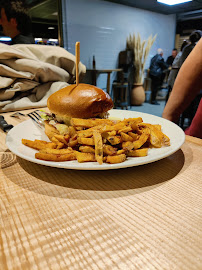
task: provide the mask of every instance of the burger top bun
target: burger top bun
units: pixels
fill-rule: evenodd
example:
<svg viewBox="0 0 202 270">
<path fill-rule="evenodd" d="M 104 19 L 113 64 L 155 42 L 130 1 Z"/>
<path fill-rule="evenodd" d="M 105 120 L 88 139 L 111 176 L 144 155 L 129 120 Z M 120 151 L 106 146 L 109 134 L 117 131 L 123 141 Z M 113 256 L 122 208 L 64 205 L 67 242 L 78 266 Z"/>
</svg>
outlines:
<svg viewBox="0 0 202 270">
<path fill-rule="evenodd" d="M 95 86 L 81 83 L 77 86 L 74 84 L 61 89 L 53 94 L 48 98 L 47 105 L 50 111 L 55 114 L 63 116 L 67 116 L 77 118 L 91 118 L 95 117 L 100 114 L 106 112 L 113 107 L 113 102 L 109 95 L 99 88 Z"/>
</svg>

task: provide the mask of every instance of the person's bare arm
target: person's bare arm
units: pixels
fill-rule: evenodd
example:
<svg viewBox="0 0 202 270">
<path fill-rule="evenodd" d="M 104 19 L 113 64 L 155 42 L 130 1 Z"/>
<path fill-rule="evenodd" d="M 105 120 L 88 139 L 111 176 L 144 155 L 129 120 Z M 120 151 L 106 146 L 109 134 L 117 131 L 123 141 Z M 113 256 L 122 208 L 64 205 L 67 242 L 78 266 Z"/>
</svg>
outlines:
<svg viewBox="0 0 202 270">
<path fill-rule="evenodd" d="M 188 106 L 200 90 L 202 90 L 202 37 L 200 40 L 192 51 L 187 58 L 180 69 L 172 90 L 171 94 L 163 112 L 162 117 L 174 122 L 178 121 L 181 114 Z"/>
</svg>

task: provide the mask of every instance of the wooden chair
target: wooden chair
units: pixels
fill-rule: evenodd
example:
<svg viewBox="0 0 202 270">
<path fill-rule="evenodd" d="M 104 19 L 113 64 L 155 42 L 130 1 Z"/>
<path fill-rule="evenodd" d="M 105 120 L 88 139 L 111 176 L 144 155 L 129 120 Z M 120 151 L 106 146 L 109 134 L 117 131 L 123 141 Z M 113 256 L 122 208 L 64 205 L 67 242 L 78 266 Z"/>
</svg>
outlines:
<svg viewBox="0 0 202 270">
<path fill-rule="evenodd" d="M 113 81 L 112 88 L 112 95 L 114 104 L 114 108 L 119 107 L 121 107 L 121 109 L 125 109 L 124 108 L 128 109 L 128 106 L 130 106 L 130 94 L 133 83 L 133 78 L 134 70 L 133 61 L 134 55 L 132 50 L 124 50 L 126 51 L 121 51 L 119 54 L 119 68 L 123 69 L 121 70 L 123 71 L 117 72 L 117 79 Z"/>
<path fill-rule="evenodd" d="M 144 82 L 143 85 L 145 92 L 146 99 L 145 100 L 146 102 L 150 102 L 151 100 L 151 79 L 149 75 L 150 69 L 146 69 L 145 72 Z"/>
<path fill-rule="evenodd" d="M 114 84 L 113 82 L 112 88 L 113 92 L 113 96 L 114 108 L 119 107 L 121 107 L 121 109 L 125 109 L 124 108 L 128 109 L 129 101 L 128 102 L 129 90 L 129 86 L 128 82 L 115 82 Z"/>
</svg>

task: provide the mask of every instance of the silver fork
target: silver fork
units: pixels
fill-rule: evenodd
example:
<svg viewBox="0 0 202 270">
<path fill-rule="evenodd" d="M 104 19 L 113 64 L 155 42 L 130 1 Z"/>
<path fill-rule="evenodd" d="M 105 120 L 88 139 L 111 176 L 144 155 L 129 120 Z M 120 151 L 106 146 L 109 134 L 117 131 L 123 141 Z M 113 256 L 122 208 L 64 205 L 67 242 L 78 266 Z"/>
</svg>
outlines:
<svg viewBox="0 0 202 270">
<path fill-rule="evenodd" d="M 24 114 L 20 112 L 16 112 L 10 116 L 21 120 L 26 120 L 26 116 L 28 116 L 36 125 L 42 129 L 44 128 L 44 123 L 39 113 L 38 114 L 39 110 L 36 110 L 32 112 L 27 114 Z"/>
<path fill-rule="evenodd" d="M 46 128 L 45 127 L 44 123 L 39 113 L 38 114 L 39 110 L 36 110 L 32 112 L 27 114 L 27 116 L 29 116 L 34 122 L 35 124 L 36 122 L 37 126 L 41 128 L 42 129 Z"/>
</svg>

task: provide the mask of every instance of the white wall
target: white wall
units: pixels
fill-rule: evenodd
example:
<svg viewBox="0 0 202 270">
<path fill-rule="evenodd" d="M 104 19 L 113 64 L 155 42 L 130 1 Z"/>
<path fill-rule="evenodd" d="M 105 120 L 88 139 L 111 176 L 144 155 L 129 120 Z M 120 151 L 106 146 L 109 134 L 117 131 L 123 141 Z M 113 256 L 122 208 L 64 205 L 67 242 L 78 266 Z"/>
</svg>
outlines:
<svg viewBox="0 0 202 270">
<path fill-rule="evenodd" d="M 140 9 L 130 7 L 118 4 L 100 0 L 62 0 L 63 20 L 64 44 L 65 49 L 74 54 L 76 41 L 80 41 L 80 58 L 83 64 L 85 64 L 87 68 L 92 68 L 92 59 L 94 54 L 95 56 L 97 68 L 116 68 L 118 63 L 118 55 L 120 51 L 125 49 L 126 45 L 126 39 L 129 34 L 140 33 L 142 39 L 147 39 L 151 34 L 153 35 L 157 34 L 157 38 L 151 49 L 146 65 L 148 68 L 151 57 L 156 54 L 156 50 L 161 47 L 164 51 L 164 59 L 166 60 L 171 53 L 174 44 L 176 23 L 176 19 L 175 15 L 165 15 Z M 98 79 L 98 86 L 102 88 L 106 88 L 106 74 L 101 74 Z M 115 77 L 114 73 L 111 80 Z"/>
</svg>

